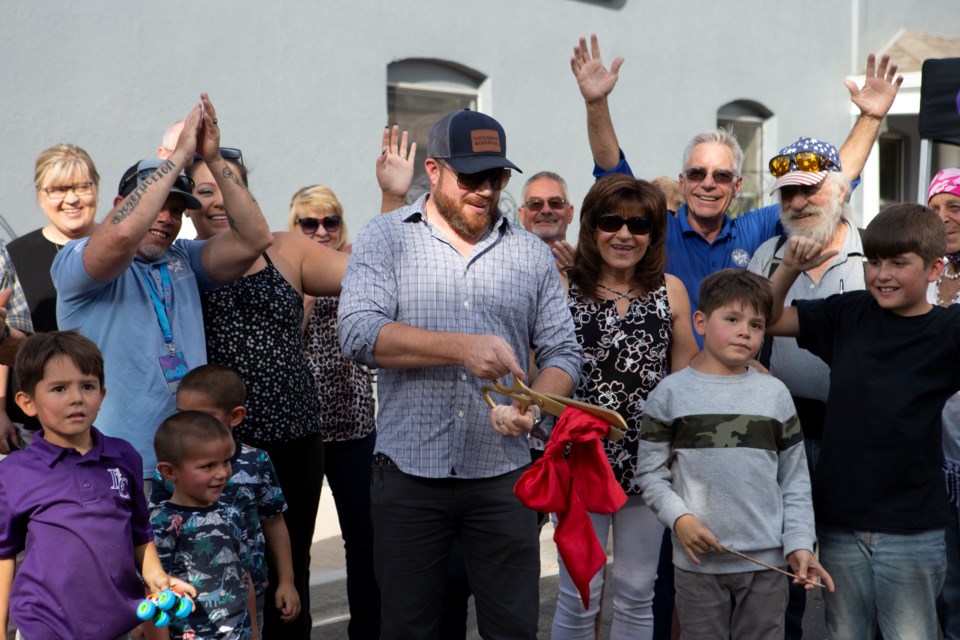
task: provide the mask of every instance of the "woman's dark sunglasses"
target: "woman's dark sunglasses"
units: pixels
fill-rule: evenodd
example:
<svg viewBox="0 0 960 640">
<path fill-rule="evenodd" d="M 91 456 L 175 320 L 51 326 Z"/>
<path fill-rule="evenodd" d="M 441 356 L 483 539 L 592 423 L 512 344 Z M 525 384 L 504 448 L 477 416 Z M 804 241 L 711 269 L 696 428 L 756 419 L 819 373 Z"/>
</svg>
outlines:
<svg viewBox="0 0 960 640">
<path fill-rule="evenodd" d="M 625 224 L 632 235 L 645 235 L 649 234 L 652 228 L 652 223 L 649 217 L 641 216 L 625 218 L 613 213 L 605 213 L 598 216 L 596 220 L 596 228 L 604 232 L 613 233 L 618 232 Z"/>
<path fill-rule="evenodd" d="M 245 168 L 243 157 L 241 150 L 237 148 L 220 147 L 220 155 L 226 160 L 232 161 Z M 199 153 L 195 153 L 194 158 L 194 162 L 199 162 L 203 160 Z"/>
<path fill-rule="evenodd" d="M 340 229 L 342 221 L 342 217 L 338 215 L 330 215 L 321 219 L 310 217 L 299 218 L 296 223 L 300 226 L 302 232 L 308 234 L 316 233 L 321 225 L 329 233 L 335 232 Z"/>
</svg>

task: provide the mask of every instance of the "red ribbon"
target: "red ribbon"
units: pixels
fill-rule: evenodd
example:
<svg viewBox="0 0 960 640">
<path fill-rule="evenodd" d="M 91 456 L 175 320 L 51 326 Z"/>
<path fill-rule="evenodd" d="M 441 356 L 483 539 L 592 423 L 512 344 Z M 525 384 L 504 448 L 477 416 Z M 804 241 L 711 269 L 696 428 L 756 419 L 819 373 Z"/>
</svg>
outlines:
<svg viewBox="0 0 960 640">
<path fill-rule="evenodd" d="M 558 523 L 554 535 L 556 546 L 567 570 L 579 592 L 585 609 L 589 606 L 590 580 L 606 563 L 606 554 L 599 542 L 587 512 L 612 515 L 626 503 L 627 496 L 616 480 L 599 439 L 607 434 L 609 425 L 601 419 L 569 406 L 559 419 L 550 436 L 543 457 L 535 462 L 520 478 L 515 485 L 514 493 L 526 507 L 541 512 L 557 514 Z M 569 454 L 565 455 L 569 444 Z"/>
</svg>

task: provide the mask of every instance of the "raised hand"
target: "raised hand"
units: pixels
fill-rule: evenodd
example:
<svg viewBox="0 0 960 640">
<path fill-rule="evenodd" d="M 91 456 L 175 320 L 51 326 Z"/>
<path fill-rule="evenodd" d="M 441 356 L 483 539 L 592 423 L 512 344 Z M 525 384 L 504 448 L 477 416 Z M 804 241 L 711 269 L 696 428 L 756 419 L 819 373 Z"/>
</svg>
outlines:
<svg viewBox="0 0 960 640">
<path fill-rule="evenodd" d="M 590 50 L 587 49 L 586 38 L 580 37 L 578 46 L 574 47 L 574 54 L 570 61 L 572 71 L 577 80 L 581 94 L 586 102 L 595 102 L 606 98 L 612 91 L 618 80 L 618 71 L 624 61 L 623 57 L 615 58 L 608 69 L 603 65 L 597 35 L 591 33 L 590 40 Z"/>
<path fill-rule="evenodd" d="M 197 151 L 205 162 L 209 163 L 217 160 L 220 156 L 220 131 L 215 109 L 207 93 L 201 93 L 202 115 L 198 138 Z"/>
<path fill-rule="evenodd" d="M 782 265 L 787 268 L 799 271 L 807 271 L 817 267 L 839 254 L 836 250 L 824 251 L 821 243 L 803 236 L 791 236 L 786 245 Z"/>
<path fill-rule="evenodd" d="M 867 60 L 864 86 L 859 88 L 850 80 L 843 80 L 850 93 L 851 100 L 860 110 L 862 115 L 880 119 L 886 116 L 892 105 L 899 89 L 904 79 L 902 75 L 897 75 L 898 65 L 890 62 L 890 56 L 885 54 L 881 57 L 879 67 L 877 67 L 875 54 L 869 53 Z"/>
<path fill-rule="evenodd" d="M 201 130 L 202 126 L 203 109 L 201 104 L 196 104 L 191 110 L 184 120 L 184 124 L 177 141 L 174 151 L 171 156 L 177 155 L 182 156 L 187 166 L 191 165 L 194 159 L 194 155 L 198 150 L 199 140 L 202 134 Z"/>
<path fill-rule="evenodd" d="M 415 142 L 410 145 L 408 154 L 408 132 L 404 130 L 401 136 L 398 124 L 384 129 L 381 147 L 382 152 L 376 162 L 376 175 L 378 183 L 385 196 L 403 202 L 410 188 L 413 179 L 417 146 Z"/>
</svg>

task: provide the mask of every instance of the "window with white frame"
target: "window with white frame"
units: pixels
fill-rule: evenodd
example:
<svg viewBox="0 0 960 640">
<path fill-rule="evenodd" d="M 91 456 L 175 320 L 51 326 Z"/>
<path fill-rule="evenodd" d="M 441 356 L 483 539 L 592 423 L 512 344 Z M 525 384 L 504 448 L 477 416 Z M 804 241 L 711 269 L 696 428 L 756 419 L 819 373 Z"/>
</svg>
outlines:
<svg viewBox="0 0 960 640">
<path fill-rule="evenodd" d="M 416 142 L 418 151 L 413 185 L 406 200 L 410 203 L 429 189 L 422 161 L 427 151 L 427 140 L 430 128 L 434 122 L 447 113 L 461 109 L 481 110 L 481 87 L 486 79 L 483 75 L 456 63 L 436 60 L 408 59 L 391 63 L 388 67 L 387 100 L 388 123 L 397 125 L 410 133 L 409 142 Z"/>
<path fill-rule="evenodd" d="M 768 195 L 773 179 L 767 169 L 767 160 L 774 151 L 769 147 L 774 138 L 771 130 L 773 114 L 761 104 L 746 100 L 740 100 L 726 104 L 717 111 L 717 127 L 730 129 L 737 138 L 743 151 L 743 163 L 741 169 L 742 180 L 741 191 L 738 198 L 731 204 L 729 212 L 732 216 L 757 208 L 772 201 Z"/>
</svg>

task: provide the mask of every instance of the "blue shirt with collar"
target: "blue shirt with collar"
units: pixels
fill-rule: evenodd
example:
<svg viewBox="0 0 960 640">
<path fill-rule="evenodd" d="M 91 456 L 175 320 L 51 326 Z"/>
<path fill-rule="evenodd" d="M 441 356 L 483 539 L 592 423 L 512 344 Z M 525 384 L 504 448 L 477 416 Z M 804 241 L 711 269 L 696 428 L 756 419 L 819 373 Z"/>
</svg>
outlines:
<svg viewBox="0 0 960 640">
<path fill-rule="evenodd" d="M 683 282 L 690 300 L 691 314 L 696 310 L 700 284 L 708 275 L 725 268 L 746 268 L 757 248 L 768 239 L 784 233 L 779 217 L 781 205 L 775 204 L 748 211 L 732 218 L 725 213 L 723 225 L 719 234 L 711 243 L 689 224 L 687 204 L 683 204 L 675 216 L 668 216 L 667 223 L 666 249 L 667 257 L 665 272 L 674 275 Z M 607 171 L 595 164 L 593 175 L 597 179 L 613 173 L 621 173 L 635 177 L 621 149 L 619 163 Z M 703 349 L 702 336 L 695 334 L 699 347 Z"/>
<path fill-rule="evenodd" d="M 206 345 L 199 290 L 217 287 L 203 270 L 201 255 L 204 241 L 176 240 L 159 260 L 147 262 L 138 257 L 114 280 L 102 283 L 89 275 L 83 263 L 83 252 L 89 238 L 69 242 L 56 256 L 50 273 L 58 290 L 57 318 L 60 329 L 75 329 L 96 343 L 104 356 L 106 393 L 96 424 L 105 434 L 122 438 L 134 445 L 144 462 L 143 478 L 152 478 L 156 463 L 152 437 L 160 423 L 176 411 L 175 391 L 167 383 L 159 360 L 168 350 L 147 285 L 163 300 L 160 267 L 165 264 L 170 272 L 172 293 L 171 309 L 168 313 L 175 349 L 182 352 L 189 369 L 206 364 Z"/>
</svg>

